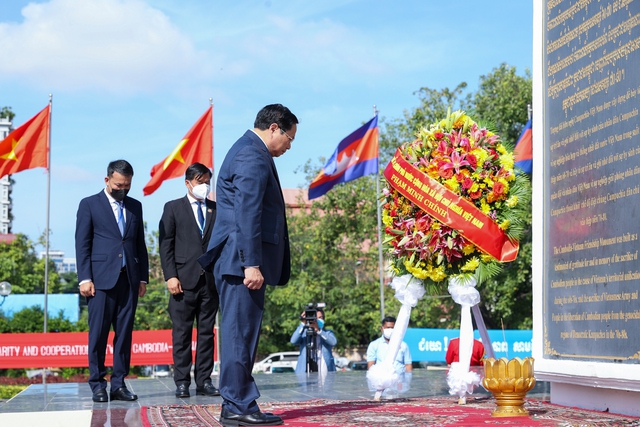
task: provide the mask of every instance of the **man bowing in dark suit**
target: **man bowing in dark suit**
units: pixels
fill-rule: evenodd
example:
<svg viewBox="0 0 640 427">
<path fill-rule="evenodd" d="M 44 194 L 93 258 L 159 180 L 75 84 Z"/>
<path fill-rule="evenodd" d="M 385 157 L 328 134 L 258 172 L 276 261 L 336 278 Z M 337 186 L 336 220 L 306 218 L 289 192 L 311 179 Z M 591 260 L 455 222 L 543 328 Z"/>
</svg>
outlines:
<svg viewBox="0 0 640 427">
<path fill-rule="evenodd" d="M 216 213 L 216 204 L 207 198 L 210 191 L 211 171 L 202 163 L 194 163 L 188 167 L 185 174 L 186 196 L 166 203 L 164 209 L 159 228 L 160 255 L 163 272 L 170 293 L 169 310 L 173 325 L 172 334 L 173 343 L 174 379 L 176 386 L 176 397 L 183 398 L 190 397 L 189 387 L 191 382 L 192 351 L 191 347 L 193 323 L 197 320 L 197 341 L 194 374 L 197 395 L 219 396 L 219 391 L 212 383 L 210 376 L 213 370 L 214 340 L 214 331 L 215 319 L 218 308 L 218 295 L 212 273 L 203 271 L 197 260 L 207 249 Z"/>
<path fill-rule="evenodd" d="M 288 282 L 290 273 L 290 258 L 284 199 L 273 159 L 285 153 L 291 146 L 297 131 L 297 118 L 289 109 L 279 104 L 265 106 L 258 114 L 253 129 L 249 130 L 231 147 L 220 169 L 217 184 L 217 216 L 208 251 L 198 260 L 207 271 L 213 269 L 217 288 L 220 296 L 222 351 L 219 385 L 223 401 L 220 421 L 223 426 L 252 425 L 279 425 L 283 423 L 280 417 L 261 412 L 255 400 L 260 396 L 251 373 L 257 350 L 265 299 L 265 285 L 283 285 Z"/>
<path fill-rule="evenodd" d="M 126 160 L 119 160 L 109 163 L 105 179 L 106 189 L 81 200 L 77 213 L 75 238 L 76 254 L 80 294 L 87 298 L 89 331 L 88 355 L 89 361 L 89 384 L 92 390 L 94 402 L 106 402 L 110 399 L 130 401 L 137 400 L 137 396 L 127 389 L 123 379 L 129 374 L 133 325 L 138 298 L 145 294 L 148 280 L 148 256 L 145 241 L 142 207 L 140 202 L 127 196 L 133 175 L 133 168 Z M 112 325 L 115 333 L 113 343 L 113 368 L 110 395 L 106 392 L 106 375 L 105 358 L 108 336 Z"/>
</svg>

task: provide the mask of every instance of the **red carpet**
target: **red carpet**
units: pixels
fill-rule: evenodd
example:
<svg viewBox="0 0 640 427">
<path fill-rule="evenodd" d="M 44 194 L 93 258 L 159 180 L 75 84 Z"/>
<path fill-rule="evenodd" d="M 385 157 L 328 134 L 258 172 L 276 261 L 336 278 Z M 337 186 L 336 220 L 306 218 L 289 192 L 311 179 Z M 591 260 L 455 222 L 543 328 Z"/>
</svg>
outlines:
<svg viewBox="0 0 640 427">
<path fill-rule="evenodd" d="M 454 398 L 438 397 L 436 398 L 423 398 L 401 399 L 377 402 L 360 400 L 354 401 L 319 400 L 297 402 L 260 403 L 261 409 L 281 416 L 285 422 L 284 426 L 308 427 L 400 427 L 433 426 L 515 426 L 523 427 L 546 426 L 580 427 L 593 426 L 640 426 L 640 418 L 635 418 L 560 406 L 529 399 L 524 407 L 530 412 L 530 417 L 497 418 L 491 417 L 491 412 L 495 405 L 493 398 L 471 398 L 467 405 L 460 406 Z M 144 427 L 218 427 L 220 405 L 171 405 L 142 407 L 142 419 Z"/>
</svg>

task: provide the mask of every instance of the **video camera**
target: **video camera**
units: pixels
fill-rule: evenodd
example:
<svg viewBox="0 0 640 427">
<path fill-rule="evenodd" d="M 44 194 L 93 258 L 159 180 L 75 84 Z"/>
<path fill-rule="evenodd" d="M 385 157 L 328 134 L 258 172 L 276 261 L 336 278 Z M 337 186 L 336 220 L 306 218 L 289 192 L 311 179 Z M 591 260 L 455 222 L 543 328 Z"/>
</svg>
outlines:
<svg viewBox="0 0 640 427">
<path fill-rule="evenodd" d="M 305 330 L 304 334 L 306 338 L 306 350 L 307 357 L 306 368 L 306 372 L 318 372 L 317 349 L 316 339 L 317 333 L 312 324 L 317 321 L 317 310 L 323 308 L 327 305 L 324 303 L 308 303 L 305 309 L 304 316 L 300 314 L 300 319 L 305 322 L 304 329 Z"/>
<path fill-rule="evenodd" d="M 316 303 L 314 308 L 314 303 L 309 303 L 306 307 L 304 316 L 300 315 L 300 320 L 308 322 L 307 323 L 307 324 L 312 321 L 316 322 L 317 318 L 317 309 L 326 307 L 325 303 Z"/>
</svg>

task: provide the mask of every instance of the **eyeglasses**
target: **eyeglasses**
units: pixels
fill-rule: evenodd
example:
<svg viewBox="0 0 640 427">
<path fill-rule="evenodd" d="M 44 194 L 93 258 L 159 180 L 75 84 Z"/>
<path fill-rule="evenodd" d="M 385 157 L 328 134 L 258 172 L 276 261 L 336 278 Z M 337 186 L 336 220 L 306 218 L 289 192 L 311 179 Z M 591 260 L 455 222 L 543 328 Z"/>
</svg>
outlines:
<svg viewBox="0 0 640 427">
<path fill-rule="evenodd" d="M 280 128 L 280 132 L 285 135 L 286 135 L 290 142 L 293 142 L 294 138 L 288 135 L 284 130 Z"/>
</svg>

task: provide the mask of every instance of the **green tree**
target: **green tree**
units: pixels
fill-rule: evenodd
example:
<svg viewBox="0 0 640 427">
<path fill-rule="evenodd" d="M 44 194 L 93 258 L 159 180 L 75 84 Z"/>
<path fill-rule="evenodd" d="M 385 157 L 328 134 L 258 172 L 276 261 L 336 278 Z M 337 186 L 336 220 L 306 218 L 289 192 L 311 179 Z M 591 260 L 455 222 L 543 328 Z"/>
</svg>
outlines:
<svg viewBox="0 0 640 427">
<path fill-rule="evenodd" d="M 503 63 L 489 74 L 480 78 L 479 88 L 473 98 L 473 108 L 471 112 L 483 121 L 492 123 L 496 131 L 503 141 L 514 146 L 528 119 L 528 107 L 532 102 L 532 80 L 530 71 L 526 68 L 524 76 L 517 76 L 515 68 Z"/>
<path fill-rule="evenodd" d="M 327 325 L 336 331 L 339 348 L 356 344 L 366 344 L 377 335 L 380 321 L 375 190 L 375 177 L 371 176 L 336 186 L 322 198 L 314 201 L 310 209 L 289 217 L 289 224 L 292 260 L 292 275 L 288 286 L 281 288 L 269 288 L 259 352 L 266 353 L 287 348 L 290 335 L 299 322 L 298 317 L 307 303 L 322 301 L 327 303 Z M 420 128 L 445 117 L 447 110 L 463 109 L 471 113 L 478 122 L 493 124 L 492 128 L 501 133 L 504 141 L 513 145 L 526 121 L 528 105 L 531 101 L 531 78 L 527 70 L 524 77 L 517 76 L 515 68 L 503 64 L 491 73 L 480 77 L 480 87 L 476 93 L 466 93 L 466 83 L 461 83 L 453 89 L 436 90 L 424 87 L 416 92 L 421 105 L 405 112 L 403 118 L 381 121 L 380 147 L 382 170 L 400 144 L 412 141 Z M 530 232 L 522 239 L 519 259 L 507 265 L 500 275 L 480 286 L 482 299 L 481 308 L 489 328 L 499 328 L 502 323 L 511 328 L 531 328 Z M 460 308 L 448 295 L 427 295 L 412 311 L 410 325 L 414 327 L 437 328 L 459 328 Z M 389 287 L 385 287 L 385 314 L 397 315 L 400 305 Z M 324 163 L 321 158 L 317 166 L 308 161 L 303 170 L 309 183 Z"/>
<path fill-rule="evenodd" d="M 146 240 L 147 248 L 149 256 L 149 270 L 150 276 L 145 296 L 138 299 L 138 305 L 136 311 L 134 326 L 135 330 L 147 330 L 170 329 L 172 325 L 168 310 L 169 295 L 167 290 L 162 271 L 159 253 L 159 232 L 156 230 L 152 232 L 146 231 L 147 227 L 145 222 Z"/>
<path fill-rule="evenodd" d="M 10 121 L 13 121 L 13 119 L 15 116 L 15 114 L 10 107 L 5 106 L 0 109 L 0 118 L 6 118 Z"/>
<path fill-rule="evenodd" d="M 44 310 L 39 306 L 31 306 L 33 307 L 23 309 L 15 313 L 9 321 L 9 332 L 14 333 L 43 332 L 44 318 Z M 49 317 L 47 321 L 47 332 L 71 332 L 75 331 L 75 327 L 74 323 L 64 318 L 62 309 L 56 317 Z"/>
<path fill-rule="evenodd" d="M 289 229 L 292 257 L 292 274 L 288 286 L 279 288 L 270 287 L 266 290 L 268 301 L 263 322 L 263 337 L 260 342 L 259 354 L 290 348 L 289 340 L 292 333 L 300 322 L 299 316 L 308 303 L 324 302 L 327 326 L 334 330 L 338 338 L 338 348 L 367 342 L 380 320 L 379 291 L 377 268 L 377 247 L 375 181 L 374 177 L 366 177 L 336 187 L 324 197 L 313 201 L 309 211 L 289 216 Z M 318 171 L 308 163 L 303 169 L 309 179 Z"/>
<path fill-rule="evenodd" d="M 9 244 L 4 243 L 0 244 L 0 281 L 7 281 L 11 283 L 13 293 L 21 294 L 28 293 L 44 293 L 44 280 L 45 260 L 37 257 L 35 250 L 35 245 L 23 234 L 17 234 L 15 240 Z M 50 259 L 49 268 L 49 282 L 48 289 L 49 293 L 59 293 L 60 289 L 60 280 L 54 263 Z"/>
<path fill-rule="evenodd" d="M 437 90 L 425 87 L 415 92 L 419 99 L 420 105 L 409 110 L 405 110 L 402 118 L 391 119 L 387 124 L 386 119 L 382 120 L 384 128 L 380 135 L 380 164 L 385 166 L 400 145 L 414 140 L 419 129 L 445 117 L 448 110 L 468 110 L 471 105 L 471 94 L 464 94 L 468 83 L 462 82 L 452 90 L 448 88 Z"/>
<path fill-rule="evenodd" d="M 505 264 L 502 272 L 497 276 L 486 281 L 480 288 L 482 301 L 480 307 L 488 328 L 499 329 L 503 327 L 507 329 L 532 329 L 532 286 L 531 257 L 532 253 L 531 230 L 531 213 L 529 209 L 528 227 L 520 242 L 519 257 L 513 262 Z M 525 70 L 525 76 L 518 76 L 515 68 L 503 63 L 487 75 L 480 77 L 480 87 L 474 97 L 474 112 L 480 119 L 494 124 L 503 141 L 514 147 L 528 118 L 528 107 L 532 102 L 532 81 L 529 69 Z"/>
</svg>

